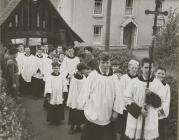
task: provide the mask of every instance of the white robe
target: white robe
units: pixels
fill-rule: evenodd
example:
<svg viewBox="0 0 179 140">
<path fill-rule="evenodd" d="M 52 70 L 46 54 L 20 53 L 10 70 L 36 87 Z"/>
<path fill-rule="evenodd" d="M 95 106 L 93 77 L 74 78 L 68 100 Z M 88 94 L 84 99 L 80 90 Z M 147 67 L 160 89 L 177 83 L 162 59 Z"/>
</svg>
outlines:
<svg viewBox="0 0 179 140">
<path fill-rule="evenodd" d="M 23 59 L 24 55 L 24 53 L 22 53 L 18 52 L 17 55 L 16 59 L 18 66 L 19 71 L 18 74 L 21 74 L 22 70 L 23 61 L 24 57 Z"/>
<path fill-rule="evenodd" d="M 42 80 L 46 81 L 48 76 L 53 72 L 52 67 L 52 61 L 53 63 L 52 59 L 48 58 L 45 58 L 45 62 L 44 71 L 44 79 Z"/>
<path fill-rule="evenodd" d="M 38 69 L 36 63 L 35 56 L 31 55 L 29 56 L 25 56 L 24 54 L 22 65 L 22 72 L 21 72 L 23 79 L 27 82 L 31 82 L 31 79 L 34 74 L 36 74 L 36 73 Z"/>
<path fill-rule="evenodd" d="M 38 68 L 39 69 L 41 74 L 44 74 L 45 72 L 45 67 L 46 65 L 45 60 L 46 60 L 44 56 L 41 58 L 36 56 L 35 59 L 36 57 L 36 64 Z"/>
<path fill-rule="evenodd" d="M 51 74 L 50 75 L 49 74 L 45 84 L 45 94 L 50 93 L 50 104 L 54 105 L 58 105 L 63 103 L 63 92 L 67 92 L 67 88 L 63 78 L 61 75 L 55 76 Z"/>
<path fill-rule="evenodd" d="M 70 83 L 70 87 L 68 96 L 67 105 L 68 106 L 73 109 L 80 109 L 80 108 L 77 101 L 78 98 L 82 88 L 86 80 L 86 78 L 83 74 L 83 79 L 77 79 L 73 76 Z"/>
<path fill-rule="evenodd" d="M 140 78 L 136 78 L 134 79 L 133 79 L 129 86 L 127 88 L 124 95 L 125 95 L 125 104 L 128 105 L 129 105 L 134 102 L 135 103 L 139 106 L 142 107 L 144 107 L 145 95 L 145 91 L 147 84 L 148 83 L 140 80 L 138 79 Z M 152 140 L 158 137 L 159 137 L 158 128 L 158 109 L 160 108 L 155 108 L 151 106 L 148 106 L 148 113 L 146 119 L 145 117 L 145 121 L 144 136 L 145 140 Z M 128 114 L 126 128 L 125 134 L 131 139 L 133 138 L 138 139 L 140 139 L 141 135 L 142 123 L 142 115 L 140 115 L 136 120 L 129 112 Z M 149 89 L 153 92 L 161 97 L 161 100 L 163 100 L 161 95 L 163 86 L 161 82 L 159 80 L 155 79 L 149 84 Z"/>
<path fill-rule="evenodd" d="M 60 72 L 61 72 L 64 78 L 66 78 L 68 74 L 71 76 L 73 76 L 77 69 L 77 65 L 81 62 L 80 61 L 78 57 L 71 58 L 65 57 L 62 63 L 60 68 Z M 65 81 L 67 82 L 68 85 L 69 83 L 69 81 Z"/>
<path fill-rule="evenodd" d="M 159 119 L 163 119 L 168 117 L 169 113 L 170 103 L 170 98 L 171 94 L 170 91 L 170 87 L 167 83 L 166 85 L 163 85 L 163 90 L 162 94 L 163 98 L 162 97 L 163 101 L 162 99 L 162 105 L 160 109 L 159 110 L 164 110 L 162 112 L 164 113 L 159 113 Z M 158 111 L 160 112 L 162 111 Z"/>
<path fill-rule="evenodd" d="M 128 87 L 130 83 L 130 82 L 134 79 L 128 76 L 130 75 L 126 74 L 123 74 L 125 75 L 122 75 L 119 82 L 120 90 L 124 97 L 124 95 L 125 91 L 127 87 Z M 125 108 L 125 110 L 126 110 L 126 109 Z"/>
<path fill-rule="evenodd" d="M 78 99 L 79 107 L 82 109 L 84 109 L 84 112 L 85 116 L 89 121 L 99 125 L 106 125 L 110 123 L 111 116 L 112 114 L 112 110 L 113 110 L 121 114 L 123 113 L 124 104 L 123 101 L 122 95 L 120 92 L 119 88 L 119 84 L 118 77 L 115 75 L 108 76 L 104 76 L 100 74 L 95 70 L 90 73 L 90 74 L 87 78 L 87 79 L 81 91 L 80 95 Z"/>
</svg>

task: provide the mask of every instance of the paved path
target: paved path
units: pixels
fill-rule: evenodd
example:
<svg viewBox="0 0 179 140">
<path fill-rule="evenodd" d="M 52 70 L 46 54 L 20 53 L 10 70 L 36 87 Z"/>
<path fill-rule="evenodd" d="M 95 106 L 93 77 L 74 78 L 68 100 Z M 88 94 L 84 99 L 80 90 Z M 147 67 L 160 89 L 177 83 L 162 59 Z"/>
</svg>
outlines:
<svg viewBox="0 0 179 140">
<path fill-rule="evenodd" d="M 46 121 L 46 111 L 43 107 L 43 99 L 35 99 L 34 97 L 28 96 L 24 96 L 22 99 L 23 104 L 30 118 L 29 119 L 31 120 L 31 124 L 28 125 L 28 128 L 33 131 L 32 132 L 36 138 L 38 140 L 80 140 L 80 136 L 79 132 L 78 134 L 69 135 L 68 133 L 69 127 L 67 119 L 68 119 L 68 109 L 65 110 L 65 119 L 59 126 L 55 126 L 49 125 L 48 124 Z"/>
</svg>

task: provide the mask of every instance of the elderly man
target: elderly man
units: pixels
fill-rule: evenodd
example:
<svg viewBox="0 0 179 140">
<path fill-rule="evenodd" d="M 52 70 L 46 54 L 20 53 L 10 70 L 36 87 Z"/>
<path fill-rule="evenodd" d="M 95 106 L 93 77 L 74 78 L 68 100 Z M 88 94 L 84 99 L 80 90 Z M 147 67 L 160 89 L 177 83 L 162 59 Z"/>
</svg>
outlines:
<svg viewBox="0 0 179 140">
<path fill-rule="evenodd" d="M 132 80 L 138 76 L 138 74 L 139 62 L 135 60 L 130 60 L 128 64 L 128 73 L 123 75 L 124 76 L 121 76 L 120 82 L 119 86 L 120 84 L 120 89 L 123 95 L 126 89 L 129 85 Z M 125 138 L 125 131 L 126 127 L 127 115 L 127 111 L 125 108 L 122 116 L 120 116 L 121 122 L 123 124 L 120 124 L 121 128 L 121 138 L 119 139 L 124 140 Z"/>
</svg>

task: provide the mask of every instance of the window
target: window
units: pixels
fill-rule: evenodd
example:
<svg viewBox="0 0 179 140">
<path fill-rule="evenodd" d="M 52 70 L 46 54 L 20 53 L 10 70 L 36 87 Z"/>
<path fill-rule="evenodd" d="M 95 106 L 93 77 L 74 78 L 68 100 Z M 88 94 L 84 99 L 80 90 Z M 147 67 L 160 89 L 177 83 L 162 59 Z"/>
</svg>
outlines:
<svg viewBox="0 0 179 140">
<path fill-rule="evenodd" d="M 132 15 L 133 7 L 133 0 L 126 0 L 126 5 L 125 14 L 128 15 Z"/>
<path fill-rule="evenodd" d="M 95 0 L 94 14 L 102 14 L 102 0 Z"/>
<path fill-rule="evenodd" d="M 94 39 L 93 37 L 94 42 L 99 42 L 97 43 L 101 42 L 102 36 L 102 25 L 95 25 L 94 28 L 94 32 L 93 30 L 94 34 Z"/>
</svg>

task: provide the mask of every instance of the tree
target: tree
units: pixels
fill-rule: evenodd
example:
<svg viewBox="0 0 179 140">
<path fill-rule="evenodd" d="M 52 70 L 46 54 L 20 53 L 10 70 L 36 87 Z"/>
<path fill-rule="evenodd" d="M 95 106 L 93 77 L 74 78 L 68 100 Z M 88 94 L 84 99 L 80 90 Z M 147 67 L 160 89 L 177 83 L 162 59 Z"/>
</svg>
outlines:
<svg viewBox="0 0 179 140">
<path fill-rule="evenodd" d="M 178 67 L 178 48 L 179 44 L 178 40 L 179 22 L 179 13 L 177 14 L 170 12 L 168 17 L 167 22 L 164 26 L 165 27 L 161 28 L 161 32 L 156 35 L 156 44 L 154 50 L 154 57 L 155 63 L 156 61 L 158 65 L 160 65 L 164 66 L 168 69 L 175 70 L 177 73 Z"/>
</svg>

